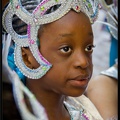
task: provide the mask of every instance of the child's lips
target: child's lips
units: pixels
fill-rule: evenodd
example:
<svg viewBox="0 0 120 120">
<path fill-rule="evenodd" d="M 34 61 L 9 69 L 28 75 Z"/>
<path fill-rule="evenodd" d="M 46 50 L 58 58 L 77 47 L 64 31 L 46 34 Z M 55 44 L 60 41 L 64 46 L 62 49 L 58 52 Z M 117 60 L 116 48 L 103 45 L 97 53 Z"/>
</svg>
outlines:
<svg viewBox="0 0 120 120">
<path fill-rule="evenodd" d="M 81 87 L 86 87 L 90 79 L 90 77 L 88 76 L 77 76 L 77 77 L 70 79 L 69 78 L 69 82 L 72 86 Z"/>
</svg>

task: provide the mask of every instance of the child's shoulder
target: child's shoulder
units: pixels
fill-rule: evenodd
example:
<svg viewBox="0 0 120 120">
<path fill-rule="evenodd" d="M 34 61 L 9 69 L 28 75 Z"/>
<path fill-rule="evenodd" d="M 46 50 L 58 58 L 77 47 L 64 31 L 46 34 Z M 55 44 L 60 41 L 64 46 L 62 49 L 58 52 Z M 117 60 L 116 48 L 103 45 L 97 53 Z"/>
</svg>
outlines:
<svg viewBox="0 0 120 120">
<path fill-rule="evenodd" d="M 89 120 L 103 120 L 103 119 L 96 108 L 90 100 L 84 95 L 79 96 L 81 97 L 68 97 L 64 103 L 68 110 L 71 116 L 72 118 L 73 116 L 73 120 L 84 120 L 86 118 Z"/>
</svg>

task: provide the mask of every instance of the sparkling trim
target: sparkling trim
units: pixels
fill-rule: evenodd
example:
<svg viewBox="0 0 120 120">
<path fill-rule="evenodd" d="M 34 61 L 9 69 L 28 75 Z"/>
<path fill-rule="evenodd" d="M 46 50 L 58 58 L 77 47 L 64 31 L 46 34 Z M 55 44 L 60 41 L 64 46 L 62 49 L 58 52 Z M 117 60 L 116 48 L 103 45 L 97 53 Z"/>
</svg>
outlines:
<svg viewBox="0 0 120 120">
<path fill-rule="evenodd" d="M 15 63 L 16 65 L 23 74 L 29 78 L 35 79 L 39 79 L 40 78 L 44 75 L 45 75 L 47 71 L 51 68 L 51 65 L 49 64 L 43 63 L 45 64 L 40 63 L 40 67 L 39 67 L 36 69 L 31 69 L 27 67 L 24 63 L 22 58 L 21 47 L 17 46 L 15 46 L 15 50 L 14 55 L 15 59 L 14 57 L 15 61 Z"/>
<path fill-rule="evenodd" d="M 88 116 L 86 115 L 85 111 L 81 105 L 81 110 L 80 107 L 78 111 L 74 106 L 70 105 L 65 101 L 64 102 L 64 103 L 66 106 L 69 113 L 71 117 L 71 120 L 89 120 Z"/>
<path fill-rule="evenodd" d="M 10 2 L 3 15 L 2 22 L 5 29 L 12 37 L 16 45 L 15 50 L 15 62 L 17 66 L 21 71 L 23 74 L 29 78 L 36 79 L 40 78 L 50 69 L 52 65 L 43 57 L 39 51 L 37 43 L 37 36 L 40 25 L 49 23 L 59 19 L 66 14 L 72 9 L 78 12 L 82 11 L 83 12 L 90 18 L 91 23 L 94 23 L 96 19 L 97 19 L 99 6 L 98 5 L 98 1 L 93 2 L 90 0 L 43 0 L 33 11 L 33 13 L 29 13 L 22 5 L 20 0 L 10 0 Z M 21 47 L 29 47 L 33 55 L 36 60 L 40 65 L 40 67 L 35 70 L 30 69 L 24 64 L 21 53 Z M 20 35 L 15 32 L 12 26 L 12 21 L 13 15 L 17 15 L 20 19 L 28 25 L 27 31 L 27 35 Z M 48 14 L 43 14 L 54 5 L 60 5 L 60 6 L 57 10 L 53 12 Z"/>
</svg>

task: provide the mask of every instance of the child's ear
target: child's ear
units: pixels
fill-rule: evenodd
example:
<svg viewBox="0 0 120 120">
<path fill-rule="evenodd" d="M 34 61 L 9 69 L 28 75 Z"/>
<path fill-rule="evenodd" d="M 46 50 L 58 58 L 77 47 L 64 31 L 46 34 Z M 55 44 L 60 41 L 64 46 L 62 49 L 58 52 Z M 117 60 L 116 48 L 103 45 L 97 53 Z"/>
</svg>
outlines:
<svg viewBox="0 0 120 120">
<path fill-rule="evenodd" d="M 29 48 L 24 48 L 23 46 L 22 51 L 22 57 L 24 62 L 26 66 L 32 69 L 34 68 L 34 65 L 32 59 L 34 59 L 34 58 Z"/>
</svg>

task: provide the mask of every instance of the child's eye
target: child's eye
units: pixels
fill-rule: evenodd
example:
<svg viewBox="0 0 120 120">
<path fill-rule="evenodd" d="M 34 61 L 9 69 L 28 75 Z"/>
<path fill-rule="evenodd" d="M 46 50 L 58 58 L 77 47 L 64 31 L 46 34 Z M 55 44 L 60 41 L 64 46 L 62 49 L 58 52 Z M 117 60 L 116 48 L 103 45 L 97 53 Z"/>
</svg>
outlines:
<svg viewBox="0 0 120 120">
<path fill-rule="evenodd" d="M 72 49 L 68 46 L 66 46 L 61 48 L 60 47 L 60 51 L 64 53 L 70 53 Z"/>
<path fill-rule="evenodd" d="M 92 52 L 94 47 L 96 46 L 94 45 L 88 45 L 85 49 L 86 52 Z"/>
</svg>

